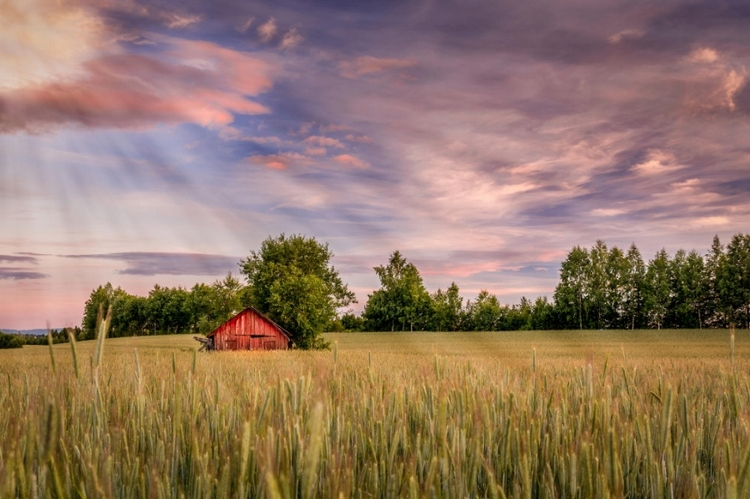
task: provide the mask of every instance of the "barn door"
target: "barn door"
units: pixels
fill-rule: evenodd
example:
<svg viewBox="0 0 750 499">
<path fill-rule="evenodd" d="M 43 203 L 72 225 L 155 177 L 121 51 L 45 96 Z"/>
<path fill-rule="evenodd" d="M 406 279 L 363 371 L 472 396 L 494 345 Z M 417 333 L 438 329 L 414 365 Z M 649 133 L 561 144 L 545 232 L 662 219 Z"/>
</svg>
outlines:
<svg viewBox="0 0 750 499">
<path fill-rule="evenodd" d="M 264 342 L 264 350 L 272 350 L 276 349 L 276 342 L 273 340 L 269 340 Z"/>
<path fill-rule="evenodd" d="M 237 348 L 237 340 L 235 339 L 227 339 L 226 341 L 226 345 L 228 350 L 236 350 Z"/>
</svg>

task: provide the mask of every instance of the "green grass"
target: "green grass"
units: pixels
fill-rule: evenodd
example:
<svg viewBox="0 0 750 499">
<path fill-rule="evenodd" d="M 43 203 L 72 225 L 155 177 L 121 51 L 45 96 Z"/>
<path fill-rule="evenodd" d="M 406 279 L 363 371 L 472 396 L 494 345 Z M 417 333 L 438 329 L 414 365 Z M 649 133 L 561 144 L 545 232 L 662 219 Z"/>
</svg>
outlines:
<svg viewBox="0 0 750 499">
<path fill-rule="evenodd" d="M 455 333 L 347 333 L 326 335 L 333 345 L 331 352 L 238 352 L 195 354 L 198 343 L 188 336 L 172 336 L 107 339 L 98 373 L 91 366 L 96 342 L 77 343 L 78 378 L 75 372 L 70 344 L 0 351 L 0 491 L 1 497 L 426 497 L 747 497 L 750 492 L 750 337 L 747 331 L 737 331 L 734 367 L 730 361 L 728 332 L 714 331 L 626 331 Z"/>
</svg>

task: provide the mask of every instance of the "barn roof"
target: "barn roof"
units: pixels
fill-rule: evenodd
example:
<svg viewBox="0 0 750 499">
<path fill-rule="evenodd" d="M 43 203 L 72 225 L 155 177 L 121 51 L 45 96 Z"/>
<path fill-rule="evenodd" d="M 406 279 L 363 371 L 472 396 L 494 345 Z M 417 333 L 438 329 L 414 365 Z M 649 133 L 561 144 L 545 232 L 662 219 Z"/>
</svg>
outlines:
<svg viewBox="0 0 750 499">
<path fill-rule="evenodd" d="M 221 329 L 225 325 L 237 317 L 249 311 L 251 311 L 255 313 L 261 317 L 282 333 L 286 337 L 288 341 L 292 341 L 290 333 L 274 321 L 254 307 L 248 307 L 243 310 L 232 317 L 216 328 L 210 333 L 205 336 L 211 337 Z"/>
</svg>

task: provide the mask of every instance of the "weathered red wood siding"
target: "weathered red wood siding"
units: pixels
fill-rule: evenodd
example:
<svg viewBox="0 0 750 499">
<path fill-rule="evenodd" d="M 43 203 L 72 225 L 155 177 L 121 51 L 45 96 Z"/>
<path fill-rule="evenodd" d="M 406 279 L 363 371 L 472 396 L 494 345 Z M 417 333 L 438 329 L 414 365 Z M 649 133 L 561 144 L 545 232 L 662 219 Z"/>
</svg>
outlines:
<svg viewBox="0 0 750 499">
<path fill-rule="evenodd" d="M 210 334 L 214 338 L 214 350 L 269 350 L 280 349 L 285 350 L 289 348 L 289 340 L 281 330 L 273 323 L 252 309 L 246 309 L 225 323 Z"/>
</svg>

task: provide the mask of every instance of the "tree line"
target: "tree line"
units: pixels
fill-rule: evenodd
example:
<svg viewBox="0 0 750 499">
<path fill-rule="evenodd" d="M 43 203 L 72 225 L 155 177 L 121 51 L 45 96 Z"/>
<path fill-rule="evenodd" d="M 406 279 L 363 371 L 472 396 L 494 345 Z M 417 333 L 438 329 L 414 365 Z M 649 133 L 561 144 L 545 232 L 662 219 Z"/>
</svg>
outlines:
<svg viewBox="0 0 750 499">
<path fill-rule="evenodd" d="M 200 283 L 196 284 L 189 290 L 182 287 L 171 288 L 157 285 L 145 296 L 132 295 L 120 288 L 108 283 L 93 290 L 84 307 L 84 312 L 79 340 L 94 339 L 96 332 L 96 326 L 101 310 L 107 311 L 111 305 L 111 321 L 108 336 L 113 337 L 170 334 L 197 333 L 208 333 L 230 318 L 248 303 L 248 289 L 234 276 L 230 273 L 223 279 L 210 284 Z"/>
<path fill-rule="evenodd" d="M 356 298 L 343 282 L 330 261 L 333 256 L 327 245 L 300 235 L 286 236 L 282 234 L 275 238 L 270 237 L 261 244 L 261 248 L 239 262 L 240 272 L 245 278 L 244 284 L 230 273 L 227 277 L 212 284 L 196 284 L 190 290 L 180 287 L 170 288 L 157 285 L 145 296 L 132 295 L 109 283 L 94 290 L 84 306 L 81 339 L 94 339 L 99 316 L 111 306 L 110 337 L 138 335 L 208 333 L 245 308 L 255 307 L 291 333 L 293 342 L 297 348 L 325 348 L 327 344 L 320 333 L 333 328 L 337 320 L 337 309 L 351 304 Z"/>
<path fill-rule="evenodd" d="M 362 316 L 344 315 L 341 321 L 343 329 L 382 331 L 396 330 L 471 331 L 563 329 L 715 328 L 735 323 L 746 327 L 750 326 L 750 235 L 736 234 L 725 248 L 716 236 L 707 255 L 679 249 L 672 258 L 663 248 L 646 264 L 634 243 L 626 252 L 616 246 L 610 248 L 600 239 L 591 249 L 575 246 L 561 264 L 560 277 L 551 302 L 545 296 L 532 300 L 522 297 L 519 304 L 501 304 L 496 296 L 483 289 L 474 300 L 464 301 L 456 284 L 430 294 L 425 288 L 417 268 L 397 251 L 392 254 L 387 265 L 374 267 L 382 286 L 369 296 Z"/>
<path fill-rule="evenodd" d="M 555 291 L 554 298 L 558 326 L 562 328 L 598 329 L 607 328 L 706 328 L 725 327 L 732 323 L 750 327 L 750 235 L 736 234 L 725 248 L 716 235 L 708 254 L 702 255 L 694 250 L 687 252 L 681 249 L 671 258 L 663 248 L 646 264 L 634 243 L 626 252 L 617 247 L 609 249 L 603 241 L 599 241 L 589 250 L 576 245 L 561 264 L 560 281 Z"/>
<path fill-rule="evenodd" d="M 49 341 L 48 335 L 38 335 L 4 332 L 0 331 L 0 349 L 8 349 L 21 348 L 25 345 L 47 345 Z M 48 332 L 53 344 L 61 343 L 65 343 L 69 341 L 68 333 L 72 334 L 75 338 L 81 336 L 81 329 L 77 326 L 73 328 L 52 329 Z"/>
<path fill-rule="evenodd" d="M 733 321 L 747 328 L 750 323 L 750 235 L 736 234 L 725 248 L 716 236 L 708 254 L 679 250 L 672 257 L 663 249 L 646 263 L 634 243 L 627 251 L 598 242 L 590 249 L 574 246 L 560 266 L 560 279 L 551 301 L 544 295 L 533 300 L 523 297 L 518 304 L 504 304 L 493 294 L 483 289 L 473 301 L 463 298 L 456 283 L 432 293 L 427 291 L 417 267 L 396 250 L 386 263 L 374 268 L 381 287 L 370 294 L 360 316 L 349 311 L 341 315 L 336 312 L 356 301 L 330 262 L 333 255 L 326 244 L 299 235 L 265 239 L 260 248 L 238 263 L 244 283 L 231 274 L 211 284 L 195 284 L 191 289 L 154 286 L 147 296 L 134 296 L 108 283 L 93 290 L 86 304 L 79 339 L 93 339 L 100 308 L 112 307 L 111 336 L 195 333 L 208 333 L 245 307 L 254 306 L 292 333 L 298 348 L 324 347 L 321 331 L 479 331 L 568 329 L 705 328 L 725 327 Z"/>
<path fill-rule="evenodd" d="M 486 331 L 509 330 L 550 329 L 555 325 L 553 319 L 554 308 L 545 297 L 539 297 L 533 302 L 523 297 L 518 305 L 502 305 L 496 296 L 485 290 L 481 291 L 475 300 L 466 300 L 461 296 L 458 285 L 454 282 L 444 291 L 440 289 L 431 294 L 427 291 L 417 267 L 406 259 L 398 250 L 389 257 L 388 263 L 374 268 L 382 286 L 369 295 L 361 317 L 348 312 L 340 318 L 340 329 L 352 331 Z"/>
</svg>

